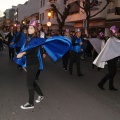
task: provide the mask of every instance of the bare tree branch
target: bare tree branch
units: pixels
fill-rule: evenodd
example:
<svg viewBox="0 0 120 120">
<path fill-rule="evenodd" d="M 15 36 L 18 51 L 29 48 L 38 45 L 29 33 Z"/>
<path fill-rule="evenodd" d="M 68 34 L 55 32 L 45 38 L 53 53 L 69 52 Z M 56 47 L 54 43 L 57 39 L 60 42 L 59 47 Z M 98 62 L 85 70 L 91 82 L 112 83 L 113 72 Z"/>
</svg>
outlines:
<svg viewBox="0 0 120 120">
<path fill-rule="evenodd" d="M 58 10 L 54 4 L 51 4 L 51 6 L 55 11 L 58 15 L 59 14 L 62 18 L 62 14 L 61 14 L 59 10 L 58 12 Z"/>
<path fill-rule="evenodd" d="M 51 4 L 51 6 L 56 14 L 56 18 L 59 26 L 59 31 L 61 32 L 63 27 L 65 23 L 65 21 L 68 15 L 69 15 L 69 11 L 71 7 L 70 5 L 67 5 L 67 8 L 66 6 L 62 15 L 59 10 L 58 10 L 54 4 Z"/>
<path fill-rule="evenodd" d="M 100 13 L 106 8 L 109 3 L 108 1 L 105 6 L 98 12 L 95 14 L 91 16 L 90 17 L 90 18 L 95 16 Z"/>
<path fill-rule="evenodd" d="M 81 9 L 85 9 L 82 7 L 81 7 L 78 1 L 75 1 L 75 2 Z"/>
</svg>

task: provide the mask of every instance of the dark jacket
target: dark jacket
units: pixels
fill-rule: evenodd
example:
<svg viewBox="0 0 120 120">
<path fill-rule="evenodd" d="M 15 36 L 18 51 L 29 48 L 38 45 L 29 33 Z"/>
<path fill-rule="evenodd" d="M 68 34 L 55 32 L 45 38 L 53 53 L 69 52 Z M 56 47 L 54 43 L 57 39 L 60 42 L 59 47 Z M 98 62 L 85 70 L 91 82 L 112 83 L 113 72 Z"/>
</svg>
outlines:
<svg viewBox="0 0 120 120">
<path fill-rule="evenodd" d="M 5 37 L 5 38 L 9 38 L 8 39 L 7 45 L 9 46 L 12 41 L 14 34 L 14 32 L 12 36 L 10 31 Z"/>
</svg>

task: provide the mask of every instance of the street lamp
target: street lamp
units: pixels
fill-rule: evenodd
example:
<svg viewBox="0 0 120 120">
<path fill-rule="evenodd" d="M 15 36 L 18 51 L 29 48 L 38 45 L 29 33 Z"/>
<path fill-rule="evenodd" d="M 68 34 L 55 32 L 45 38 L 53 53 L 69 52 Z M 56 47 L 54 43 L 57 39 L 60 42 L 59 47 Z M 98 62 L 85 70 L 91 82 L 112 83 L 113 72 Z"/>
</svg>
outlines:
<svg viewBox="0 0 120 120">
<path fill-rule="evenodd" d="M 15 22 L 14 27 L 16 27 L 17 26 Z"/>
<path fill-rule="evenodd" d="M 48 16 L 48 20 L 47 24 L 48 28 L 48 34 L 49 32 L 49 28 L 52 24 L 50 21 L 51 15 L 52 17 L 52 13 L 49 11 L 47 15 Z"/>
<path fill-rule="evenodd" d="M 50 11 L 48 12 L 48 16 L 50 19 L 51 15 L 52 15 Z"/>
<path fill-rule="evenodd" d="M 25 21 L 22 22 L 24 26 L 25 22 Z"/>
<path fill-rule="evenodd" d="M 48 30 L 48 34 L 49 32 L 49 27 L 53 24 L 50 22 L 51 21 L 47 22 Z"/>
</svg>

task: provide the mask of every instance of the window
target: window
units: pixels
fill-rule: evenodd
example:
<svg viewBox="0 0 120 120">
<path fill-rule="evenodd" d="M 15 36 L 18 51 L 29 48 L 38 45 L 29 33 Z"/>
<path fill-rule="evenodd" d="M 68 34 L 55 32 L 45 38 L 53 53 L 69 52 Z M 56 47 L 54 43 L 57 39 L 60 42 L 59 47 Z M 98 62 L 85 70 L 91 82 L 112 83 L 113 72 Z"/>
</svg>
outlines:
<svg viewBox="0 0 120 120">
<path fill-rule="evenodd" d="M 44 13 L 42 13 L 42 22 L 44 19 Z"/>
<path fill-rule="evenodd" d="M 43 7 L 45 4 L 45 0 L 40 0 L 40 7 Z"/>
<path fill-rule="evenodd" d="M 40 5 L 42 8 L 42 0 L 40 1 Z"/>
<path fill-rule="evenodd" d="M 45 0 L 43 0 L 43 6 L 45 6 Z"/>
<path fill-rule="evenodd" d="M 41 20 L 41 13 L 40 15 L 40 22 Z"/>
<path fill-rule="evenodd" d="M 40 21 L 42 22 L 44 19 L 44 13 L 40 14 Z"/>
</svg>

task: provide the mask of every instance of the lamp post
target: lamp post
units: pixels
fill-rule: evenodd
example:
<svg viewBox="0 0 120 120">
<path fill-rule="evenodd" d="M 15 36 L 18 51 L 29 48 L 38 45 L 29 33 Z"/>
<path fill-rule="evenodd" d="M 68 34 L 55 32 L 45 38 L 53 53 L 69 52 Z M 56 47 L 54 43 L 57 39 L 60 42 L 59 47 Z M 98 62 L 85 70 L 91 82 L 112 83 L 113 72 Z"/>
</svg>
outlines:
<svg viewBox="0 0 120 120">
<path fill-rule="evenodd" d="M 48 34 L 49 32 L 49 27 L 53 24 L 51 22 L 47 22 L 48 30 Z"/>
<path fill-rule="evenodd" d="M 49 11 L 47 15 L 48 16 L 48 20 L 47 24 L 48 28 L 48 34 L 49 32 L 49 28 L 52 24 L 50 21 L 51 15 L 52 15 L 50 11 Z"/>
<path fill-rule="evenodd" d="M 50 11 L 49 11 L 47 15 L 48 15 L 48 19 L 50 22 L 51 15 L 52 15 Z"/>
</svg>

